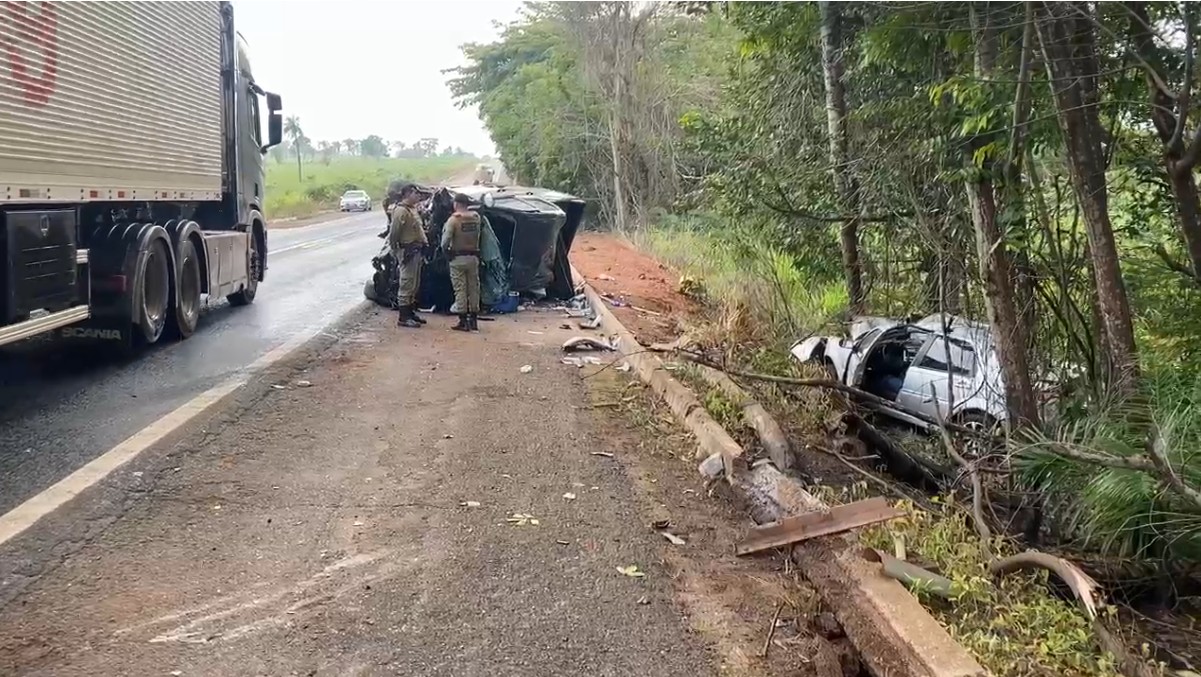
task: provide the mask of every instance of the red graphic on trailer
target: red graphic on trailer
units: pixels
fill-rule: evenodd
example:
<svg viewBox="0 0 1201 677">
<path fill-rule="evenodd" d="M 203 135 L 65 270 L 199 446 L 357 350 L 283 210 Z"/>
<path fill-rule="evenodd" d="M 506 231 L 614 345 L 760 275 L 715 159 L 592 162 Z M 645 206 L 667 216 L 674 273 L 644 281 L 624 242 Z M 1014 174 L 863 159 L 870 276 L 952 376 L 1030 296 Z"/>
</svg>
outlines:
<svg viewBox="0 0 1201 677">
<path fill-rule="evenodd" d="M 23 97 L 29 104 L 46 105 L 55 91 L 58 66 L 57 8 L 50 2 L 8 2 L 3 2 L 3 12 L 1 18 L 6 26 L 4 32 L 0 33 L 9 73 L 22 92 Z M 26 55 L 35 55 L 41 53 L 40 63 L 33 57 L 34 65 L 32 69 Z M 38 7 L 38 12 L 29 11 L 35 3 Z"/>
</svg>

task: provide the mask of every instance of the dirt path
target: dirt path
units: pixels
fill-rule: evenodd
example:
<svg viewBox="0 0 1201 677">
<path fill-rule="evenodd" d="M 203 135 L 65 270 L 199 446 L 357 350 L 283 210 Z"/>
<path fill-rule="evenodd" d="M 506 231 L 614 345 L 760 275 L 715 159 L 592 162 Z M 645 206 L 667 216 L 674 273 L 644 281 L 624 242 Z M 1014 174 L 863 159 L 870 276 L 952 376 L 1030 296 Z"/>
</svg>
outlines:
<svg viewBox="0 0 1201 677">
<path fill-rule="evenodd" d="M 127 512 L 0 607 L 0 675 L 656 675 L 759 674 L 770 665 L 754 659 L 775 601 L 787 594 L 787 582 L 760 561 L 737 561 L 728 553 L 740 517 L 719 500 L 708 498 L 679 447 L 642 447 L 640 436 L 601 400 L 624 395 L 626 380 L 583 380 L 579 371 L 559 363 L 563 320 L 552 313 L 532 312 L 484 324 L 481 336 L 450 332 L 447 318 L 434 318 L 425 331 L 397 331 L 390 314 L 374 313 L 356 334 L 332 347 L 307 373 L 280 376 L 247 408 L 232 411 L 129 471 L 136 489 Z M 672 519 L 689 545 L 673 546 L 647 526 L 656 519 Z M 643 577 L 619 573 L 632 565 Z"/>
</svg>

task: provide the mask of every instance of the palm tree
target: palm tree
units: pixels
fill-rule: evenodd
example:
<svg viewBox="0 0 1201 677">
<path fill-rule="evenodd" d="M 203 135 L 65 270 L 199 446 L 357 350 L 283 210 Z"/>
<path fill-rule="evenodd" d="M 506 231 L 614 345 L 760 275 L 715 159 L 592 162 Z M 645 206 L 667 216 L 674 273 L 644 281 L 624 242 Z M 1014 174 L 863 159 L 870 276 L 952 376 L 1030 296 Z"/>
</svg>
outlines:
<svg viewBox="0 0 1201 677">
<path fill-rule="evenodd" d="M 303 182 L 302 159 L 301 161 L 302 149 L 302 141 L 305 137 L 297 116 L 290 116 L 285 120 L 284 133 L 291 141 L 296 153 L 298 165 L 298 179 Z"/>
</svg>

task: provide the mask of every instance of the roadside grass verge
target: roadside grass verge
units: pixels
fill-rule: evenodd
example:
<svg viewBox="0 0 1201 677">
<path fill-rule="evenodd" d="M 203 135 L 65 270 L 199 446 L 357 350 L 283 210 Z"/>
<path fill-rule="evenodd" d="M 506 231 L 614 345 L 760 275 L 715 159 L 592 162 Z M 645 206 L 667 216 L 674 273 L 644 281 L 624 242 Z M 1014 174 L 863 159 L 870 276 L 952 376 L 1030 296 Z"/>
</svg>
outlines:
<svg viewBox="0 0 1201 677">
<path fill-rule="evenodd" d="M 406 179 L 421 183 L 439 182 L 470 170 L 479 161 L 470 157 L 434 157 L 430 158 L 339 158 L 325 164 L 319 161 L 304 163 L 300 175 L 294 158 L 284 163 L 268 162 L 266 181 L 266 216 L 270 219 L 308 216 L 324 211 L 337 210 L 339 197 L 348 189 L 361 189 L 367 191 L 378 205 L 389 182 L 394 179 Z"/>
<path fill-rule="evenodd" d="M 975 533 L 963 508 L 950 497 L 933 497 L 927 510 L 905 502 L 907 517 L 860 531 L 862 543 L 892 553 L 896 541 L 905 542 L 910 559 L 956 582 L 959 592 L 955 600 L 945 600 L 916 587 L 912 592 L 992 674 L 1015 677 L 1019 675 L 1109 676 L 1118 674 L 1113 657 L 1099 650 L 1089 618 L 1070 600 L 1057 595 L 1046 573 L 1014 574 L 997 581 L 988 573 L 988 549 Z M 841 279 L 814 279 L 797 257 L 710 221 L 710 216 L 676 217 L 631 235 L 636 245 L 682 273 L 680 290 L 705 304 L 705 312 L 690 318 L 689 336 L 710 349 L 721 350 L 730 366 L 783 376 L 821 377 L 792 358 L 787 351 L 798 340 L 818 332 L 840 334 L 847 299 Z M 879 491 L 879 484 L 893 483 L 892 478 L 876 475 L 875 485 L 829 466 L 827 455 L 813 450 L 813 446 L 836 447 L 829 423 L 840 419 L 837 399 L 818 389 L 742 384 L 776 417 L 800 453 L 818 457 L 811 460 L 823 467 L 812 491 L 832 504 L 853 501 Z M 676 373 L 698 390 L 706 409 L 745 444 L 747 435 L 735 407 L 703 384 L 686 367 Z M 1018 551 L 1016 543 L 998 538 L 990 547 L 1004 556 Z"/>
</svg>

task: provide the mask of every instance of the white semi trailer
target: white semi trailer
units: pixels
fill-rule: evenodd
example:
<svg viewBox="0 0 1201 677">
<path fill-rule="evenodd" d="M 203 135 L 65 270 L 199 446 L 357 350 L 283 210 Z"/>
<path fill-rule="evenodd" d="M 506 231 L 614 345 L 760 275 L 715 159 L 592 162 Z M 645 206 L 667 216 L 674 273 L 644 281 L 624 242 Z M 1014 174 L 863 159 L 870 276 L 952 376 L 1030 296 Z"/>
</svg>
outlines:
<svg viewBox="0 0 1201 677">
<path fill-rule="evenodd" d="M 264 214 L 264 152 L 282 139 L 281 97 L 265 92 L 254 80 L 244 43 L 236 32 L 229 2 L 185 1 L 177 2 L 0 2 L 0 262 L 0 345 L 51 332 L 78 338 L 151 345 L 166 336 L 186 338 L 196 330 L 203 294 L 239 305 L 252 303 L 267 266 L 267 232 Z"/>
</svg>

